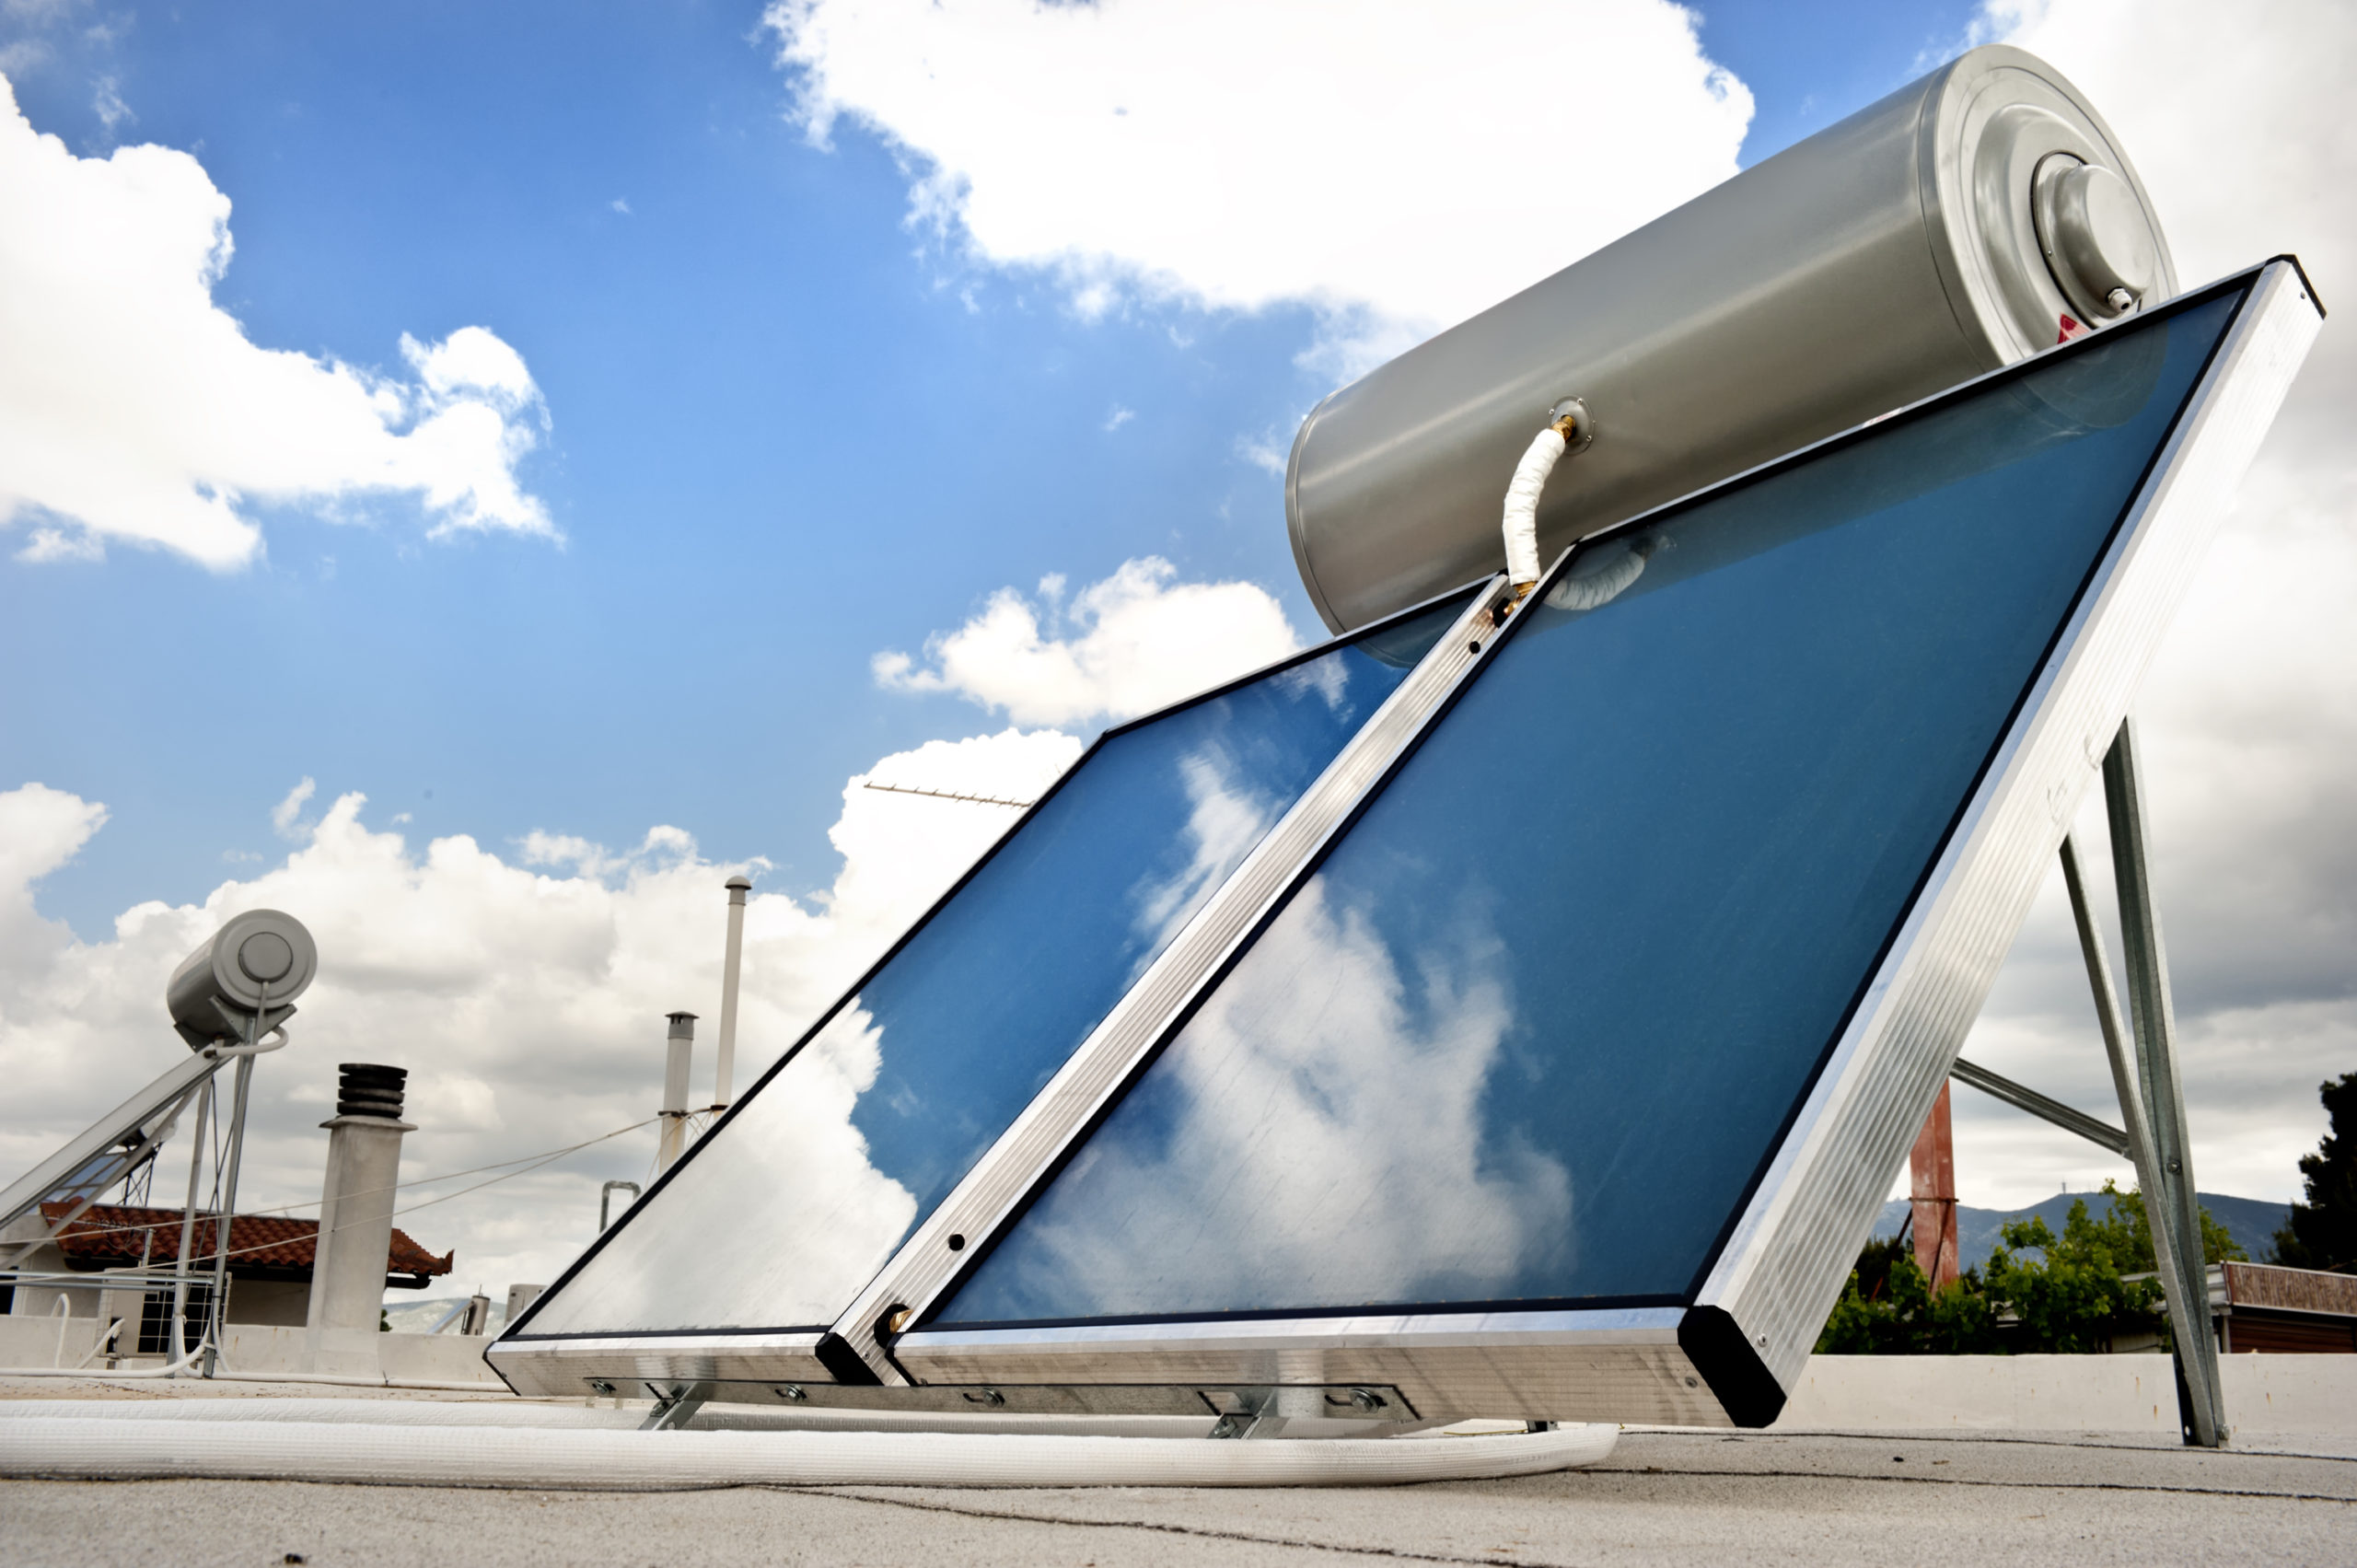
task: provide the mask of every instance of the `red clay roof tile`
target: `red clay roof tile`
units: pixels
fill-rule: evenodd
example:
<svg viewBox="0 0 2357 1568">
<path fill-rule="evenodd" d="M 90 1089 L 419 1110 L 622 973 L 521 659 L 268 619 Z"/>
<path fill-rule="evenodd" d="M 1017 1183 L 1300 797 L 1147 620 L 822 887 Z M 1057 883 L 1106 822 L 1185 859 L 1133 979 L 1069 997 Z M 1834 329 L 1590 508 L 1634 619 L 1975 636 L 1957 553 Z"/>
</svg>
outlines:
<svg viewBox="0 0 2357 1568">
<path fill-rule="evenodd" d="M 177 1258 L 183 1211 L 99 1203 L 73 1221 L 56 1239 L 68 1264 L 87 1268 L 138 1266 L 144 1254 L 149 1266 L 167 1265 Z M 310 1269 L 316 1261 L 318 1221 L 271 1214 L 238 1214 L 230 1224 L 230 1266 Z M 430 1277 L 448 1274 L 454 1266 L 455 1250 L 436 1258 L 397 1227 L 391 1233 L 388 1274 Z M 215 1223 L 212 1215 L 199 1213 L 192 1251 L 192 1260 L 209 1260 L 214 1257 Z M 42 1217 L 52 1225 L 74 1207 L 71 1201 L 41 1203 Z"/>
</svg>

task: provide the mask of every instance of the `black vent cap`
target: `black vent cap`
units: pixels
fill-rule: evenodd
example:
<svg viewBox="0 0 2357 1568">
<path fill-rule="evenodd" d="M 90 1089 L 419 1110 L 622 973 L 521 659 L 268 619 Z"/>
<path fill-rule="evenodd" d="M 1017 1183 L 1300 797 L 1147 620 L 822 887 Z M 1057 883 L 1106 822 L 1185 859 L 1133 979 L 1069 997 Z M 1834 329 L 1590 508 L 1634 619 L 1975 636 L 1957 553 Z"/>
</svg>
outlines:
<svg viewBox="0 0 2357 1568">
<path fill-rule="evenodd" d="M 407 1070 L 396 1067 L 366 1063 L 342 1063 L 339 1067 L 339 1089 L 337 1109 L 338 1116 L 369 1116 L 399 1121 L 402 1116 Z"/>
</svg>

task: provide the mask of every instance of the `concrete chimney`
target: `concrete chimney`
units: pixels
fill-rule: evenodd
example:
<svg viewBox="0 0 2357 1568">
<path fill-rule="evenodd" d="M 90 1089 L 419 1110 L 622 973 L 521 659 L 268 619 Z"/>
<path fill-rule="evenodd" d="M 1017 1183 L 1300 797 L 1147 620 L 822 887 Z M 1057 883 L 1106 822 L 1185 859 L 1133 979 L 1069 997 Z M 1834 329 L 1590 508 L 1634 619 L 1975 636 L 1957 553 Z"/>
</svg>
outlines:
<svg viewBox="0 0 2357 1568">
<path fill-rule="evenodd" d="M 307 1323 L 307 1357 L 312 1372 L 372 1376 L 380 1371 L 379 1322 L 388 1270 L 402 1136 L 415 1128 L 402 1120 L 406 1070 L 368 1063 L 340 1064 L 337 1115 L 322 1124 L 331 1133 Z"/>
<path fill-rule="evenodd" d="M 679 1010 L 668 1015 L 668 1029 L 658 1161 L 659 1169 L 668 1170 L 684 1150 L 695 1014 Z"/>
<path fill-rule="evenodd" d="M 745 909 L 751 880 L 740 875 L 728 879 L 725 885 L 728 897 L 722 999 L 718 1035 L 714 1109 L 717 1112 L 730 1103 L 733 1086 L 733 1061 L 736 1040 Z"/>
</svg>

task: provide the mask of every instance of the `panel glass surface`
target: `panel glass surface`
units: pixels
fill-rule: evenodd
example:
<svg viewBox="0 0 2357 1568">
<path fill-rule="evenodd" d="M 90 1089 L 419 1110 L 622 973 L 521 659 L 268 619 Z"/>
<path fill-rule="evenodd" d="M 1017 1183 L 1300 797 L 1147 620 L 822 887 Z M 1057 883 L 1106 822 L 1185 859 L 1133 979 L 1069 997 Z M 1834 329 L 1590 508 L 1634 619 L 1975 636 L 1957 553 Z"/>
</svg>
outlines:
<svg viewBox="0 0 2357 1568">
<path fill-rule="evenodd" d="M 1107 736 L 993 854 L 776 1070 L 542 1304 L 519 1335 L 824 1327 L 946 1194 L 1463 610 L 1462 596 L 1209 698 Z"/>
<path fill-rule="evenodd" d="M 2095 343 L 1678 509 L 1576 556 L 1355 824 L 932 1321 L 941 1326 L 1509 1303 L 1663 1304 L 1690 1297 L 2006 731 L 2240 298 L 2239 295 L 2114 329 Z"/>
</svg>

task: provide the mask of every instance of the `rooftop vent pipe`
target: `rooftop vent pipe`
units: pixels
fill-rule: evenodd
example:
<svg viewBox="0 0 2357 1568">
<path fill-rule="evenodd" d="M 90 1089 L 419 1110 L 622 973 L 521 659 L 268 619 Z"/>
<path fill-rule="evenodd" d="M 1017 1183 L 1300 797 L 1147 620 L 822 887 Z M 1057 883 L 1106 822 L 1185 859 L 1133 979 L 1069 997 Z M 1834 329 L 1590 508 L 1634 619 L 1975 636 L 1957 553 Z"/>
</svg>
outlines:
<svg viewBox="0 0 2357 1568">
<path fill-rule="evenodd" d="M 402 1139 L 414 1126 L 402 1120 L 407 1071 L 389 1064 L 340 1063 L 336 1116 L 322 1124 L 331 1133 L 306 1324 L 307 1370 L 326 1374 L 367 1376 L 379 1372 L 378 1328 L 386 1283 Z"/>
<path fill-rule="evenodd" d="M 715 1114 L 730 1103 L 731 1098 L 746 900 L 753 884 L 742 875 L 730 877 L 724 885 L 728 894 L 727 922 L 725 949 L 722 1001 L 716 1052 L 714 1108 Z"/>
<path fill-rule="evenodd" d="M 1978 49 L 1377 369 L 1313 410 L 1295 438 L 1285 483 L 1289 533 L 1305 587 L 1330 628 L 1347 631 L 1499 568 L 1499 502 L 1522 456 L 1561 400 L 1577 395 L 1594 414 L 1597 441 L 1534 499 L 1536 545 L 1542 563 L 1577 538 L 2167 297 L 2177 286 L 2158 219 L 2122 147 L 2083 95 L 2049 64 L 2009 46 Z"/>
<path fill-rule="evenodd" d="M 667 1015 L 668 1027 L 663 1102 L 660 1114 L 659 1169 L 668 1170 L 684 1150 L 689 1112 L 688 1103 L 693 1040 L 693 1025 L 698 1016 L 691 1012 L 676 1011 Z"/>
</svg>

